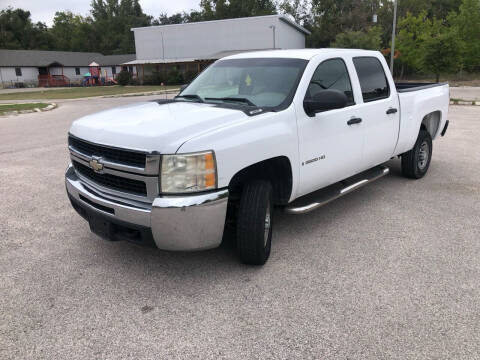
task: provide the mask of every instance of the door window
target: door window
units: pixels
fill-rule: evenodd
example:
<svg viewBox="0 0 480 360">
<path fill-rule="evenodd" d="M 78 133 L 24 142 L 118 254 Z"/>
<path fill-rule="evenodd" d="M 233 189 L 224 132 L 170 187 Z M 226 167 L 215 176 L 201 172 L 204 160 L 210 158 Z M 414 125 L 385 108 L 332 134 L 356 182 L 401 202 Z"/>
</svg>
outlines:
<svg viewBox="0 0 480 360">
<path fill-rule="evenodd" d="M 348 106 L 355 104 L 349 75 L 347 69 L 343 60 L 338 58 L 327 60 L 318 65 L 311 80 L 307 91 L 306 98 L 311 98 L 316 94 L 328 89 L 334 89 L 342 92 L 348 97 Z"/>
<path fill-rule="evenodd" d="M 387 79 L 384 72 L 382 65 L 378 59 L 374 57 L 359 57 L 352 59 L 359 79 L 364 103 L 367 102 L 388 98 L 390 94 L 390 91 Z"/>
</svg>

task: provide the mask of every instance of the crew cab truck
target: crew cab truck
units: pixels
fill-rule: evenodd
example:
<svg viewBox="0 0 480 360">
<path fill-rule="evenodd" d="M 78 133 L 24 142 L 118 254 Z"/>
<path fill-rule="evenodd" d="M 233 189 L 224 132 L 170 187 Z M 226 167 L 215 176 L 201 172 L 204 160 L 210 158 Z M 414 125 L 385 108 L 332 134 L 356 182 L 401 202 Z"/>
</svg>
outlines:
<svg viewBox="0 0 480 360">
<path fill-rule="evenodd" d="M 395 84 L 383 56 L 375 51 L 335 49 L 301 49 L 252 52 L 226 57 L 208 67 L 173 99 L 153 101 L 120 107 L 87 116 L 73 122 L 68 139 L 71 162 L 66 172 L 66 190 L 73 206 L 88 222 L 92 231 L 110 240 L 125 240 L 156 245 L 160 249 L 186 251 L 214 248 L 220 245 L 227 218 L 235 226 L 237 250 L 241 261 L 250 264 L 264 264 L 270 253 L 272 237 L 272 211 L 275 206 L 283 207 L 287 213 L 300 214 L 313 210 L 388 173 L 385 162 L 397 156 L 401 157 L 402 173 L 409 178 L 418 179 L 427 174 L 432 154 L 432 140 L 445 133 L 448 123 L 449 88 L 447 84 Z"/>
</svg>

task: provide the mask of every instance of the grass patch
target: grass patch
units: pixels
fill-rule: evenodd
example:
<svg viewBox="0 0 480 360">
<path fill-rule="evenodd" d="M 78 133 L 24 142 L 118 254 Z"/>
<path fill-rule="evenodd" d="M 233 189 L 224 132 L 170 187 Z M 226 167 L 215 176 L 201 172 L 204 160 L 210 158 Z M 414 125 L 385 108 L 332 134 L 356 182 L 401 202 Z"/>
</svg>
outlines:
<svg viewBox="0 0 480 360">
<path fill-rule="evenodd" d="M 0 104 L 0 115 L 2 115 L 7 112 L 15 111 L 30 110 L 37 108 L 41 109 L 46 107 L 50 104 L 46 103 L 26 103 L 22 104 Z"/>
<path fill-rule="evenodd" d="M 0 90 L 0 100 L 38 100 L 43 99 L 47 100 L 56 99 L 71 99 L 88 97 L 125 94 L 141 92 L 159 91 L 179 88 L 179 86 L 124 86 L 124 87 L 116 85 L 114 86 L 77 87 L 58 89 L 50 89 L 29 91 L 22 92 L 6 93 L 2 94 Z"/>
</svg>

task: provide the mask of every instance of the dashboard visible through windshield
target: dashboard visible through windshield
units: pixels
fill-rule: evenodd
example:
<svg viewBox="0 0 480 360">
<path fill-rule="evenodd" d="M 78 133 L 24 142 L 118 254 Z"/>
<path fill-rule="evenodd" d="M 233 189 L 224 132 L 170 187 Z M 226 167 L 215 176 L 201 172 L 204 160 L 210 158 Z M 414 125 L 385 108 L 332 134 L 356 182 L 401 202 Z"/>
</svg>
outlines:
<svg viewBox="0 0 480 360">
<path fill-rule="evenodd" d="M 279 58 L 247 58 L 243 59 L 230 59 L 217 61 L 198 76 L 177 98 L 189 101 L 198 101 L 212 103 L 233 103 L 241 105 L 268 108 L 278 110 L 288 107 L 292 100 L 301 77 L 308 61 L 303 59 Z"/>
</svg>

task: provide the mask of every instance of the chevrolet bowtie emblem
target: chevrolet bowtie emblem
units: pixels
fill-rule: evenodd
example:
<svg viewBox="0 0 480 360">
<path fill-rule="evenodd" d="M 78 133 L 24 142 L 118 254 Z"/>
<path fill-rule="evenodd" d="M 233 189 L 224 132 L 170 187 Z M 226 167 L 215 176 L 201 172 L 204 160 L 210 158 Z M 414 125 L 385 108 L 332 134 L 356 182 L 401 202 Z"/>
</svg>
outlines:
<svg viewBox="0 0 480 360">
<path fill-rule="evenodd" d="M 96 172 L 100 172 L 102 171 L 104 166 L 102 162 L 101 163 L 102 159 L 101 157 L 92 157 L 92 158 L 89 162 L 89 166 Z"/>
</svg>

